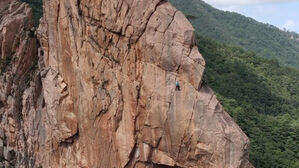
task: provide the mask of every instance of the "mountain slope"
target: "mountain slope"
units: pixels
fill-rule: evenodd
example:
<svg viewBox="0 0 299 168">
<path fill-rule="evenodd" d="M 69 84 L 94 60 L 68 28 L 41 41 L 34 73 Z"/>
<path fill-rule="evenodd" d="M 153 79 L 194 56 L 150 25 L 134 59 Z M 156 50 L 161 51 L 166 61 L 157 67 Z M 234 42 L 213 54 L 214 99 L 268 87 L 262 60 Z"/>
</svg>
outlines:
<svg viewBox="0 0 299 168">
<path fill-rule="evenodd" d="M 254 20 L 235 13 L 221 11 L 214 8 L 200 0 L 170 0 L 178 9 L 182 10 L 192 23 L 196 29 L 200 36 L 198 40 L 198 46 L 206 61 L 207 65 L 204 79 L 216 92 L 218 96 L 225 108 L 233 117 L 250 138 L 251 144 L 250 158 L 255 167 L 260 168 L 294 168 L 299 167 L 299 146 L 297 145 L 299 132 L 299 71 L 294 68 L 290 68 L 280 65 L 276 60 L 282 63 L 298 68 L 298 34 L 282 31 L 270 25 L 260 23 Z M 239 46 L 241 47 L 233 47 L 228 45 Z M 264 59 L 260 57 L 269 58 Z"/>
<path fill-rule="evenodd" d="M 260 168 L 295 168 L 299 167 L 299 148 L 298 144 L 299 126 L 299 71 L 295 69 L 286 67 L 279 65 L 277 61 L 263 59 L 258 57 L 254 53 L 246 51 L 238 47 L 231 47 L 207 38 L 198 37 L 198 46 L 206 61 L 207 65 L 204 79 L 216 92 L 225 109 L 231 114 L 236 121 L 250 138 L 251 144 L 250 158 L 255 167 Z"/>
<path fill-rule="evenodd" d="M 170 2 L 185 14 L 189 19 L 199 34 L 233 45 L 241 46 L 248 50 L 256 52 L 260 56 L 266 58 L 275 59 L 284 64 L 299 68 L 299 44 L 297 39 L 290 36 L 290 33 L 282 31 L 271 25 L 258 22 L 253 19 L 249 18 L 233 12 L 227 12 L 216 9 L 201 0 L 170 0 Z"/>
</svg>

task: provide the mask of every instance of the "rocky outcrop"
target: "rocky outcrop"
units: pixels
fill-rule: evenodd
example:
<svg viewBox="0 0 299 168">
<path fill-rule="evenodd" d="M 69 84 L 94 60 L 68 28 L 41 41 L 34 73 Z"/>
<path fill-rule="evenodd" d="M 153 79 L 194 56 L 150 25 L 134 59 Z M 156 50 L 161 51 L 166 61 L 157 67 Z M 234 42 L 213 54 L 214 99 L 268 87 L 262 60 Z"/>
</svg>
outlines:
<svg viewBox="0 0 299 168">
<path fill-rule="evenodd" d="M 35 36 L 29 24 L 24 24 L 25 20 L 30 20 L 31 12 L 27 5 L 12 1 L 8 1 L 3 9 L 0 27 L 1 58 L 15 58 L 13 62 L 9 62 L 1 75 L 1 102 L 0 110 L 2 118 L 1 125 L 2 130 L 1 137 L 3 141 L 2 153 L 13 151 L 10 157 L 5 156 L 2 160 L 4 164 L 20 167 L 98 167 L 102 168 L 125 167 L 147 168 L 154 167 L 182 167 L 241 168 L 252 167 L 248 161 L 248 138 L 223 109 L 212 90 L 202 82 L 205 63 L 195 44 L 194 29 L 181 12 L 176 10 L 171 4 L 163 0 L 96 0 L 92 1 L 82 0 L 44 0 L 44 14 L 37 32 L 40 44 L 38 70 L 31 67 L 37 54 Z M 10 33 L 5 30 L 8 20 L 15 22 L 13 30 L 18 33 L 18 37 L 6 39 Z M 24 43 L 26 50 L 10 41 L 15 38 Z M 176 81 L 180 82 L 180 90 L 176 90 Z M 30 79 L 25 77 L 28 72 Z"/>
<path fill-rule="evenodd" d="M 37 57 L 37 40 L 34 34 L 34 30 L 31 17 L 32 17 L 32 12 L 28 5 L 11 0 L 0 1 L 0 86 L 0 167 L 21 167 L 21 165 L 25 165 L 32 161 L 28 157 L 36 150 L 33 150 L 33 138 L 35 138 L 33 123 L 36 121 L 29 108 L 36 106 L 37 98 L 40 94 L 39 89 L 41 85 L 37 79 L 35 74 Z"/>
</svg>

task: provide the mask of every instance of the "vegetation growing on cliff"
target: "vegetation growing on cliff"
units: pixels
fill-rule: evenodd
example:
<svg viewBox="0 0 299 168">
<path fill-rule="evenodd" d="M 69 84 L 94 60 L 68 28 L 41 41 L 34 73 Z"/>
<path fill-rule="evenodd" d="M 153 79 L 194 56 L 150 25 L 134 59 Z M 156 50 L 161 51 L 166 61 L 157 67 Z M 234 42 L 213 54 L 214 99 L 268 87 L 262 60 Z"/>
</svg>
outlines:
<svg viewBox="0 0 299 168">
<path fill-rule="evenodd" d="M 299 167 L 299 148 L 298 144 L 299 138 L 299 70 L 280 65 L 280 63 L 299 68 L 299 35 L 295 33 L 282 31 L 275 27 L 270 25 L 261 23 L 236 13 L 220 11 L 203 2 L 202 0 L 169 0 L 180 10 L 182 10 L 187 17 L 192 23 L 196 30 L 201 36 L 198 40 L 198 46 L 207 63 L 205 78 L 206 82 L 214 89 L 225 108 L 250 138 L 251 144 L 250 159 L 256 168 L 294 168 Z"/>
<path fill-rule="evenodd" d="M 42 0 L 22 0 L 20 1 L 25 2 L 29 4 L 33 10 L 33 19 L 35 24 L 38 25 L 39 23 L 39 19 L 42 17 L 43 13 L 43 4 Z"/>
<path fill-rule="evenodd" d="M 246 134 L 250 137 L 251 143 L 250 160 L 258 168 L 299 168 L 299 148 L 298 144 L 299 136 L 299 71 L 295 69 L 279 65 L 277 61 L 273 60 L 268 60 L 258 57 L 252 52 L 248 52 L 241 48 L 228 46 L 224 44 L 202 37 L 198 37 L 198 46 L 207 63 L 205 75 L 205 80 L 215 91 L 226 110 L 228 111 Z"/>
<path fill-rule="evenodd" d="M 241 46 L 248 50 L 256 53 L 263 58 L 276 59 L 281 63 L 294 67 L 299 68 L 299 34 L 283 31 L 271 25 L 258 22 L 251 18 L 246 17 L 234 12 L 225 12 L 214 8 L 201 0 L 169 0 L 174 5 L 186 15 L 194 26 L 198 33 L 216 40 L 232 45 Z"/>
</svg>

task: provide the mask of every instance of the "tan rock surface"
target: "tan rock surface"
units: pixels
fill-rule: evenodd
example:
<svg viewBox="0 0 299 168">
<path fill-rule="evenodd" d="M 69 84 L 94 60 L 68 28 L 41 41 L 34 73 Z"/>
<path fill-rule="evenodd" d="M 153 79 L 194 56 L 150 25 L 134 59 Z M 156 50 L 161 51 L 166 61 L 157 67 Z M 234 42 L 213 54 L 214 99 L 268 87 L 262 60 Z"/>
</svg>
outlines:
<svg viewBox="0 0 299 168">
<path fill-rule="evenodd" d="M 0 86 L 0 167 L 24 167 L 24 165 L 31 165 L 34 159 L 35 143 L 38 133 L 34 131 L 35 122 L 39 120 L 35 118 L 38 99 L 41 93 L 40 83 L 35 73 L 36 68 L 35 66 L 37 59 L 37 40 L 35 36 L 32 21 L 32 12 L 27 4 L 12 0 L 6 0 L 0 2 Z"/>
<path fill-rule="evenodd" d="M 5 151 L 14 150 L 17 156 L 13 164 L 22 167 L 84 167 L 107 168 L 135 167 L 139 168 L 166 167 L 246 168 L 252 166 L 248 161 L 248 138 L 223 109 L 212 90 L 202 82 L 205 63 L 195 44 L 195 34 L 193 28 L 186 18 L 169 3 L 163 0 L 55 0 L 44 0 L 44 14 L 37 32 L 40 45 L 39 75 L 31 75 L 29 84 L 21 90 L 13 91 L 22 86 L 18 77 L 24 75 L 30 68 L 28 61 L 33 60 L 37 52 L 33 44 L 27 47 L 32 51 L 14 57 L 21 59 L 20 63 L 12 62 L 9 67 L 17 67 L 15 73 L 11 70 L 5 70 L 5 75 L 1 74 L 1 102 L 0 111 L 3 116 L 19 113 L 24 117 L 19 121 L 11 117 L 2 117 L 1 128 L 4 128 L 2 135 L 6 137 Z M 11 40 L 3 40 L 12 35 L 1 27 L 9 23 L 0 17 L 0 45 L 9 46 L 1 50 L 1 58 L 5 58 L 18 49 Z M 31 12 L 15 12 L 18 17 L 14 17 L 7 8 L 2 16 L 9 18 L 14 26 L 24 27 L 22 16 L 31 17 Z M 3 78 L 8 75 L 15 82 L 13 86 Z M 180 82 L 181 90 L 177 91 L 175 87 L 176 79 Z M 27 31 L 14 28 L 10 28 L 18 33 Z M 5 157 L 4 164 L 11 161 Z M 22 36 L 21 41 L 30 41 Z M 14 111 L 10 110 L 13 106 L 18 109 Z M 16 8 L 21 8 L 23 4 L 18 4 Z M 5 156 L 10 152 L 3 152 Z M 8 4 L 12 8 L 12 3 Z"/>
</svg>

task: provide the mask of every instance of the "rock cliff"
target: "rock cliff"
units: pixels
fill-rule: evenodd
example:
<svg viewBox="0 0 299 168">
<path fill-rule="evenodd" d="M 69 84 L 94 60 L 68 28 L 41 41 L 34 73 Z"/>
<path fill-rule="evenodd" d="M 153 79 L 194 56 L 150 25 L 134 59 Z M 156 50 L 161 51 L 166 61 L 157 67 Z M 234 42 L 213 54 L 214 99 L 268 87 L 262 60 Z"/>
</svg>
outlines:
<svg viewBox="0 0 299 168">
<path fill-rule="evenodd" d="M 193 28 L 183 14 L 166 1 L 160 0 L 44 0 L 44 14 L 37 32 L 31 26 L 31 11 L 26 4 L 11 0 L 0 2 L 0 54 L 1 58 L 0 93 L 0 116 L 1 122 L 0 137 L 0 158 L 2 166 L 23 167 L 62 167 L 131 168 L 171 167 L 244 168 L 252 167 L 248 160 L 248 138 L 223 109 L 212 90 L 202 80 L 205 63 L 195 44 Z M 180 82 L 180 90 L 176 90 L 176 81 Z"/>
<path fill-rule="evenodd" d="M 33 25 L 31 20 L 32 12 L 28 5 L 16 1 L 8 0 L 0 1 L 0 167 L 22 167 L 19 165 L 27 165 L 34 160 L 27 160 L 28 155 L 33 155 L 34 151 L 38 151 L 33 149 L 33 139 L 39 137 L 35 134 L 34 127 L 36 121 L 30 108 L 36 106 L 36 101 L 39 94 L 38 87 L 40 82 L 37 80 L 35 70 L 36 70 L 37 54 L 38 45 L 37 44 L 37 39 L 35 38 Z"/>
</svg>

